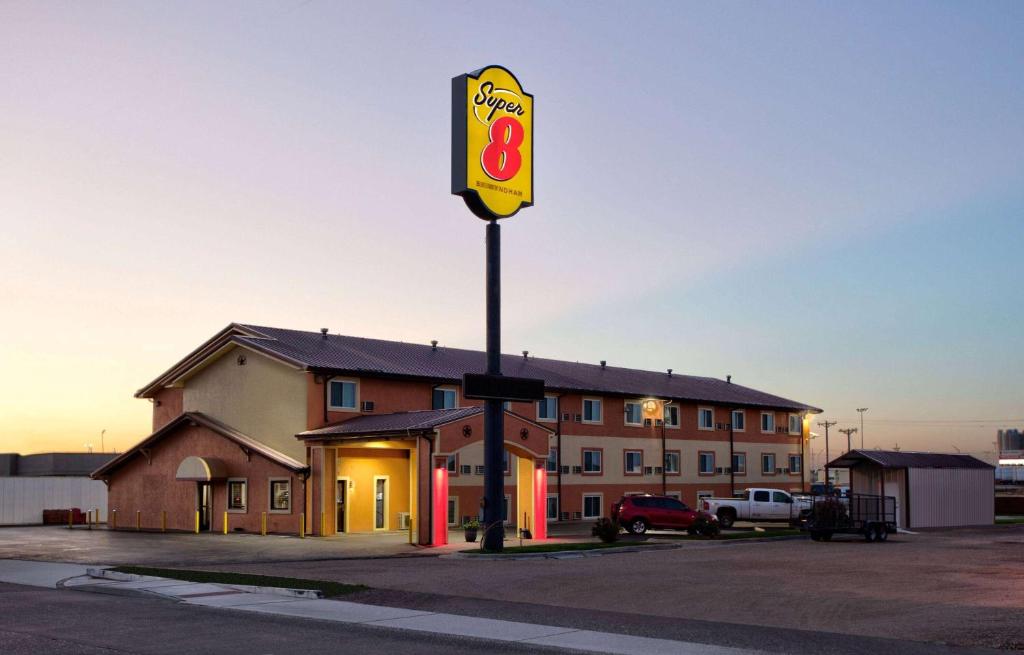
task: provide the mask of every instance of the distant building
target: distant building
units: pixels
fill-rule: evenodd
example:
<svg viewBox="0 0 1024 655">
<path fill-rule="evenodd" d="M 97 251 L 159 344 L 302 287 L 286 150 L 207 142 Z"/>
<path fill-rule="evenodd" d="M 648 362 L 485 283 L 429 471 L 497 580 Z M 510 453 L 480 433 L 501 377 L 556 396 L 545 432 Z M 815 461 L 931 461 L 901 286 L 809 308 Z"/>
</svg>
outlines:
<svg viewBox="0 0 1024 655">
<path fill-rule="evenodd" d="M 102 453 L 44 453 L 29 455 L 21 455 L 14 453 L 0 454 L 0 477 L 89 477 L 90 473 L 113 459 L 117 455 Z"/>
<path fill-rule="evenodd" d="M 90 472 L 114 459 L 117 455 L 98 453 L 45 453 L 29 455 L 0 454 L 0 525 L 30 525 L 43 523 L 45 510 L 60 510 L 77 509 L 83 512 L 92 511 L 96 521 L 106 522 L 107 493 L 104 483 L 89 478 Z"/>
<path fill-rule="evenodd" d="M 997 431 L 998 437 L 999 455 L 1000 463 L 1004 460 L 1020 460 L 1024 459 L 1024 432 L 1018 429 L 1001 429 Z"/>
</svg>

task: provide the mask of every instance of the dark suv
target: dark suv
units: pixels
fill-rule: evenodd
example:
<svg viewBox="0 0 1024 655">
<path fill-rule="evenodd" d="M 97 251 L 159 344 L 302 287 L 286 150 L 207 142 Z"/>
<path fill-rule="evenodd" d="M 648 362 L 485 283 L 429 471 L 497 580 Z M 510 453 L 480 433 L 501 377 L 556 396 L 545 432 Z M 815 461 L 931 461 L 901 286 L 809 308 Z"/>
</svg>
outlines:
<svg viewBox="0 0 1024 655">
<path fill-rule="evenodd" d="M 651 529 L 667 529 L 686 530 L 692 534 L 696 532 L 694 524 L 698 518 L 703 518 L 710 522 L 718 522 L 715 517 L 705 512 L 692 510 L 678 499 L 666 496 L 644 495 L 625 496 L 612 507 L 612 515 L 629 533 L 642 534 Z"/>
</svg>

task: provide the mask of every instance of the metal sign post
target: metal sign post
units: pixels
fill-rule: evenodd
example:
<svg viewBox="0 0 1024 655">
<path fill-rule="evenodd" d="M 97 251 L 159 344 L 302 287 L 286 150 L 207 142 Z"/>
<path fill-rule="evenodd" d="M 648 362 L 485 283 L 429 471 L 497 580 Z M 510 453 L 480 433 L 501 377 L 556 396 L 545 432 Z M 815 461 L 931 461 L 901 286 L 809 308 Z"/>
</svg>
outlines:
<svg viewBox="0 0 1024 655">
<path fill-rule="evenodd" d="M 461 196 L 474 215 L 488 221 L 486 229 L 486 374 L 466 375 L 462 389 L 467 398 L 485 399 L 484 447 L 483 548 L 499 552 L 503 547 L 504 461 L 503 399 L 531 400 L 543 398 L 543 382 L 538 380 L 506 379 L 501 378 L 500 321 L 500 229 L 498 219 L 514 216 L 522 207 L 533 205 L 533 96 L 525 92 L 513 74 L 501 66 L 492 66 L 459 76 L 452 79 L 452 193 Z"/>
</svg>

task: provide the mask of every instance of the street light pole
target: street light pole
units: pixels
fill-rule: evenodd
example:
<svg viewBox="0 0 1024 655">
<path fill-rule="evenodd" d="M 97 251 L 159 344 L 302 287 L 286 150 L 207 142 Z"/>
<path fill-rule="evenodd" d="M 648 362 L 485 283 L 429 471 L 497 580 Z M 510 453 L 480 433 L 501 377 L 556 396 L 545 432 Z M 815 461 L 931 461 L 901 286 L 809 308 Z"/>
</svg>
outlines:
<svg viewBox="0 0 1024 655">
<path fill-rule="evenodd" d="M 829 447 L 828 432 L 830 427 L 836 425 L 837 421 L 829 421 L 827 420 L 822 422 L 818 422 L 818 425 L 825 427 L 825 457 L 826 455 L 824 471 L 825 469 L 825 481 L 826 491 L 830 493 L 831 487 L 829 477 Z"/>
<path fill-rule="evenodd" d="M 861 444 L 861 449 L 864 449 L 864 413 L 870 408 L 864 407 L 856 410 L 860 415 L 861 427 L 860 426 Z"/>
</svg>

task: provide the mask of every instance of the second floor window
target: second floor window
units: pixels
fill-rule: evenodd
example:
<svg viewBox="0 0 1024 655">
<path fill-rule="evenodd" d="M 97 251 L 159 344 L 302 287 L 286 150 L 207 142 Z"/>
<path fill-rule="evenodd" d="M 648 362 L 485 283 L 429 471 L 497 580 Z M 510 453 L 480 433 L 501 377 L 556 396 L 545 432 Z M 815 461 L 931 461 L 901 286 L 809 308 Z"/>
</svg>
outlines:
<svg viewBox="0 0 1024 655">
<path fill-rule="evenodd" d="M 788 418 L 789 422 L 789 433 L 795 435 L 801 434 L 802 430 L 801 422 L 800 416 L 796 414 L 790 414 Z"/>
<path fill-rule="evenodd" d="M 742 410 L 734 410 L 732 413 L 732 426 L 734 431 L 745 431 L 745 412 Z"/>
<path fill-rule="evenodd" d="M 550 473 L 554 473 L 558 471 L 558 448 L 549 448 L 549 452 L 548 457 L 546 463 L 546 470 Z"/>
<path fill-rule="evenodd" d="M 638 474 L 642 473 L 643 464 L 642 461 L 642 451 L 624 451 L 624 465 L 625 473 L 630 474 Z"/>
<path fill-rule="evenodd" d="M 432 409 L 451 409 L 457 407 L 457 394 L 455 389 L 447 388 L 436 388 L 433 390 Z"/>
<path fill-rule="evenodd" d="M 584 399 L 583 404 L 583 422 L 600 423 L 602 420 L 601 399 Z"/>
<path fill-rule="evenodd" d="M 667 427 L 679 427 L 679 407 L 674 405 L 666 405 L 664 409 L 664 422 Z"/>
<path fill-rule="evenodd" d="M 542 400 L 538 401 L 537 406 L 537 419 L 544 421 L 552 421 L 557 420 L 557 414 L 558 410 L 557 403 L 557 398 L 553 396 L 547 396 Z"/>
<path fill-rule="evenodd" d="M 350 410 L 356 410 L 357 387 L 356 382 L 345 380 L 331 380 L 329 388 L 329 409 Z"/>
<path fill-rule="evenodd" d="M 698 461 L 699 467 L 699 474 L 715 474 L 715 454 L 712 452 L 700 452 Z"/>
<path fill-rule="evenodd" d="M 625 423 L 628 425 L 642 425 L 643 423 L 642 408 L 640 402 L 625 402 Z"/>
<path fill-rule="evenodd" d="M 602 454 L 600 450 L 583 450 L 583 473 L 602 473 Z"/>
<path fill-rule="evenodd" d="M 457 474 L 458 470 L 458 461 L 456 455 L 452 454 L 447 456 L 446 467 L 448 472 L 453 474 Z"/>
<path fill-rule="evenodd" d="M 773 413 L 763 412 L 761 415 L 761 431 L 766 433 L 775 431 L 775 418 Z"/>
<path fill-rule="evenodd" d="M 704 430 L 710 430 L 714 429 L 714 413 L 712 408 L 700 408 L 698 412 L 698 428 Z"/>
</svg>

